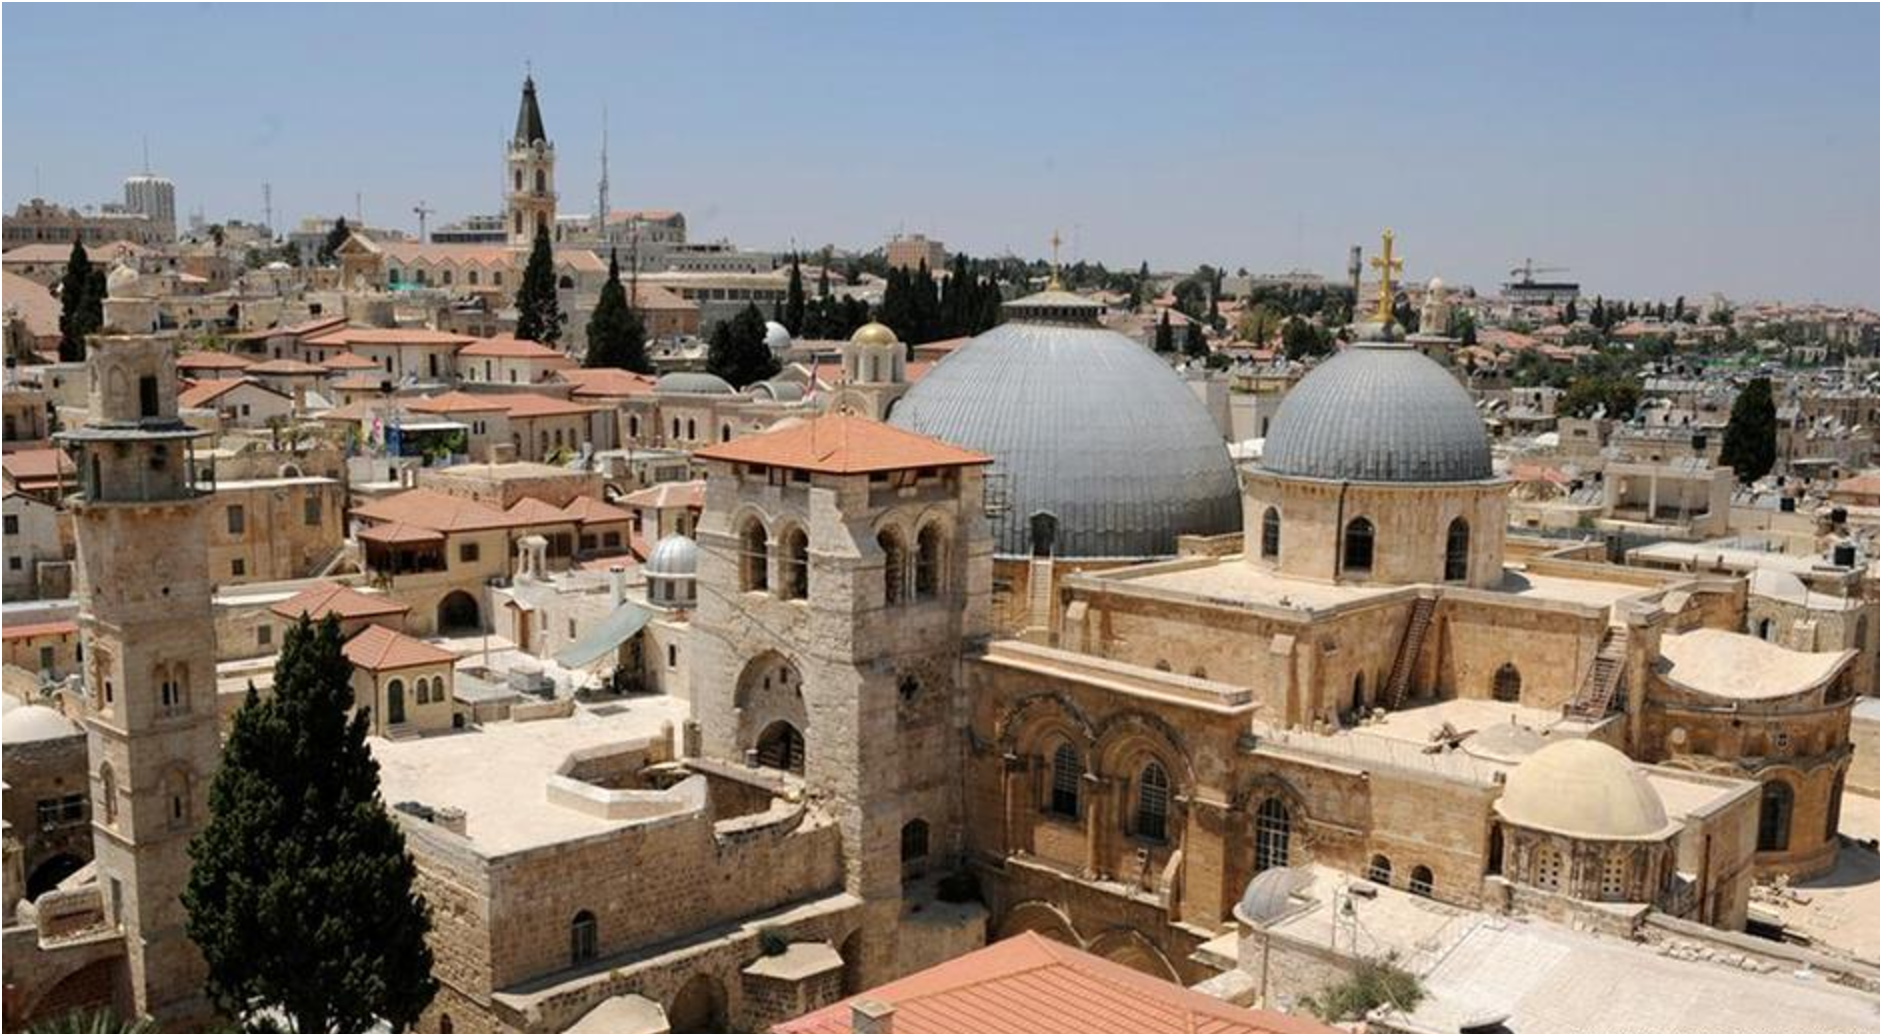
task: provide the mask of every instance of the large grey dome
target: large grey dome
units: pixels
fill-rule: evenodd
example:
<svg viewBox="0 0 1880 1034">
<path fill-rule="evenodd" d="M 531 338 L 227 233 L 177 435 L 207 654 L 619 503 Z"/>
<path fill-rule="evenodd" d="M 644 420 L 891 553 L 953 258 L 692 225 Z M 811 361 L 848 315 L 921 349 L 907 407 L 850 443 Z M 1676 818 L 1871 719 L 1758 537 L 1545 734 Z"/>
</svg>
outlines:
<svg viewBox="0 0 1880 1034">
<path fill-rule="evenodd" d="M 1384 482 L 1451 482 L 1483 480 L 1494 476 L 1486 429 L 1466 390 L 1442 367 L 1412 347 L 1381 342 L 1360 342 L 1344 349 L 1307 375 L 1285 397 L 1266 435 L 1261 464 L 1264 469 L 1282 475 L 1337 480 Z"/>
<path fill-rule="evenodd" d="M 1241 512 L 1237 480 L 1221 432 L 1186 384 L 1161 360 L 1142 345 L 1106 328 L 1060 323 L 1008 322 L 972 339 L 930 370 L 891 410 L 890 423 L 994 456 L 989 492 L 1003 495 L 1007 506 L 992 518 L 997 554 L 1030 554 L 1032 515 L 1045 512 L 1057 518 L 1054 554 L 1063 557 L 1148 557 L 1173 555 L 1177 534 L 1224 534 L 1239 529 Z"/>
</svg>

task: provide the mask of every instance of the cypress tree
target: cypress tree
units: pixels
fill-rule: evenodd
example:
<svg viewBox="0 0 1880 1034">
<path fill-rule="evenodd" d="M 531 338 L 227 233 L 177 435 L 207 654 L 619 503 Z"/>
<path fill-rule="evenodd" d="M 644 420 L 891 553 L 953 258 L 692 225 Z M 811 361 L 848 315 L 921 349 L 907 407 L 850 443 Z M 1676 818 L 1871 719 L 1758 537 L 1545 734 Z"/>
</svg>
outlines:
<svg viewBox="0 0 1880 1034">
<path fill-rule="evenodd" d="M 1156 328 L 1154 340 L 1154 352 L 1166 354 L 1174 351 L 1173 333 L 1168 311 L 1164 308 Z"/>
<path fill-rule="evenodd" d="M 733 319 L 719 323 L 713 333 L 708 350 L 707 370 L 740 389 L 773 376 L 780 369 L 765 342 L 766 326 L 761 313 L 754 304 L 748 304 Z"/>
<path fill-rule="evenodd" d="M 59 327 L 61 336 L 58 348 L 60 360 L 66 362 L 82 361 L 85 356 L 87 338 L 102 326 L 102 293 L 98 293 L 102 277 L 102 269 L 95 270 L 81 241 L 74 241 L 60 288 L 61 312 Z"/>
<path fill-rule="evenodd" d="M 547 228 L 539 227 L 514 301 L 518 314 L 515 336 L 520 339 L 535 341 L 547 345 L 554 345 L 559 341 L 565 316 L 559 308 L 551 242 Z"/>
<path fill-rule="evenodd" d="M 782 322 L 794 337 L 800 334 L 806 318 L 806 301 L 800 266 L 800 256 L 793 254 Z"/>
<path fill-rule="evenodd" d="M 1768 474 L 1776 464 L 1777 419 L 1771 384 L 1767 378 L 1755 378 L 1735 399 L 1725 431 L 1720 458 L 1722 463 L 1731 467 L 1740 483 L 1749 484 Z"/>
<path fill-rule="evenodd" d="M 344 216 L 340 216 L 336 220 L 317 252 L 317 262 L 322 265 L 330 264 L 334 259 L 336 251 L 350 237 L 351 231 Z"/>
<path fill-rule="evenodd" d="M 331 615 L 316 625 L 303 615 L 283 640 L 271 696 L 264 701 L 252 687 L 237 713 L 210 791 L 210 821 L 188 847 L 192 863 L 184 898 L 188 932 L 208 962 L 210 991 L 224 1010 L 238 1020 L 278 1012 L 296 1034 L 363 1034 L 382 1020 L 396 1032 L 410 1028 L 437 991 L 426 936 L 431 924 L 427 903 L 412 890 L 417 870 L 400 829 L 380 798 L 378 767 L 366 745 L 367 709 L 352 713 L 351 663 L 343 655 L 338 620 Z"/>
<path fill-rule="evenodd" d="M 639 373 L 649 373 L 653 370 L 645 349 L 646 332 L 642 320 L 630 304 L 619 278 L 617 254 L 610 255 L 609 273 L 586 329 L 587 349 L 584 365 L 591 368 L 608 367 L 624 369 Z"/>
<path fill-rule="evenodd" d="M 817 295 L 819 299 L 829 297 L 831 289 L 829 271 L 830 256 L 826 254 L 820 269 Z"/>
<path fill-rule="evenodd" d="M 1210 355 L 1211 351 L 1207 343 L 1201 322 L 1192 320 L 1187 324 L 1184 342 L 1184 352 L 1189 359 L 1204 359 Z"/>
</svg>

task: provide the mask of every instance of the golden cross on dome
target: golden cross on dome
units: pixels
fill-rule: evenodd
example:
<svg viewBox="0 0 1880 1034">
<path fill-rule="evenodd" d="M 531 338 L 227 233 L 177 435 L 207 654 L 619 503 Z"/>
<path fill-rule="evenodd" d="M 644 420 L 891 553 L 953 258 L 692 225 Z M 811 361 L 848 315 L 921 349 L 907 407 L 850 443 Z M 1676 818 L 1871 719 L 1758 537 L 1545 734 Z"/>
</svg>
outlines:
<svg viewBox="0 0 1880 1034">
<path fill-rule="evenodd" d="M 1393 320 L 1394 306 L 1393 273 L 1402 272 L 1403 258 L 1394 256 L 1393 250 L 1394 234 L 1389 228 L 1382 233 L 1382 254 L 1369 259 L 1370 264 L 1380 272 L 1380 283 L 1376 314 L 1377 321 L 1388 327 Z"/>
<path fill-rule="evenodd" d="M 1059 256 L 1059 251 L 1062 241 L 1058 232 L 1055 228 L 1049 242 L 1052 248 L 1052 273 L 1048 288 L 1054 290 L 1061 289 L 1060 275 L 1061 271 L 1061 264 Z"/>
</svg>

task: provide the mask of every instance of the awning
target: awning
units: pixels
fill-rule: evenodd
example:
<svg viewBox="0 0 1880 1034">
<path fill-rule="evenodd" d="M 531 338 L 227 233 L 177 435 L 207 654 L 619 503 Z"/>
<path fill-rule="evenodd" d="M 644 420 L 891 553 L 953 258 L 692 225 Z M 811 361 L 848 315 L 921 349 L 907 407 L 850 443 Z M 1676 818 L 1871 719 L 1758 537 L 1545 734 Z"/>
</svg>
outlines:
<svg viewBox="0 0 1880 1034">
<path fill-rule="evenodd" d="M 627 602 L 620 605 L 596 626 L 554 656 L 556 662 L 565 667 L 579 669 L 614 655 L 620 645 L 642 630 L 654 616 L 653 611 L 631 602 Z"/>
</svg>

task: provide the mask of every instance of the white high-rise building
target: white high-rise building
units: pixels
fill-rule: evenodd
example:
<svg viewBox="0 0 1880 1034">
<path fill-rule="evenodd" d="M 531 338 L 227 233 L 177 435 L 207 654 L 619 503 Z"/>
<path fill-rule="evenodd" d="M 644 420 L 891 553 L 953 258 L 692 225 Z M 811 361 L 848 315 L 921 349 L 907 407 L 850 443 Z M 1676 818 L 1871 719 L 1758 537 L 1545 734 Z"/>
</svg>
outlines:
<svg viewBox="0 0 1880 1034">
<path fill-rule="evenodd" d="M 170 179 L 145 173 L 127 178 L 124 182 L 125 205 L 128 210 L 145 215 L 155 223 L 167 239 L 173 240 L 176 234 L 175 187 Z"/>
</svg>

